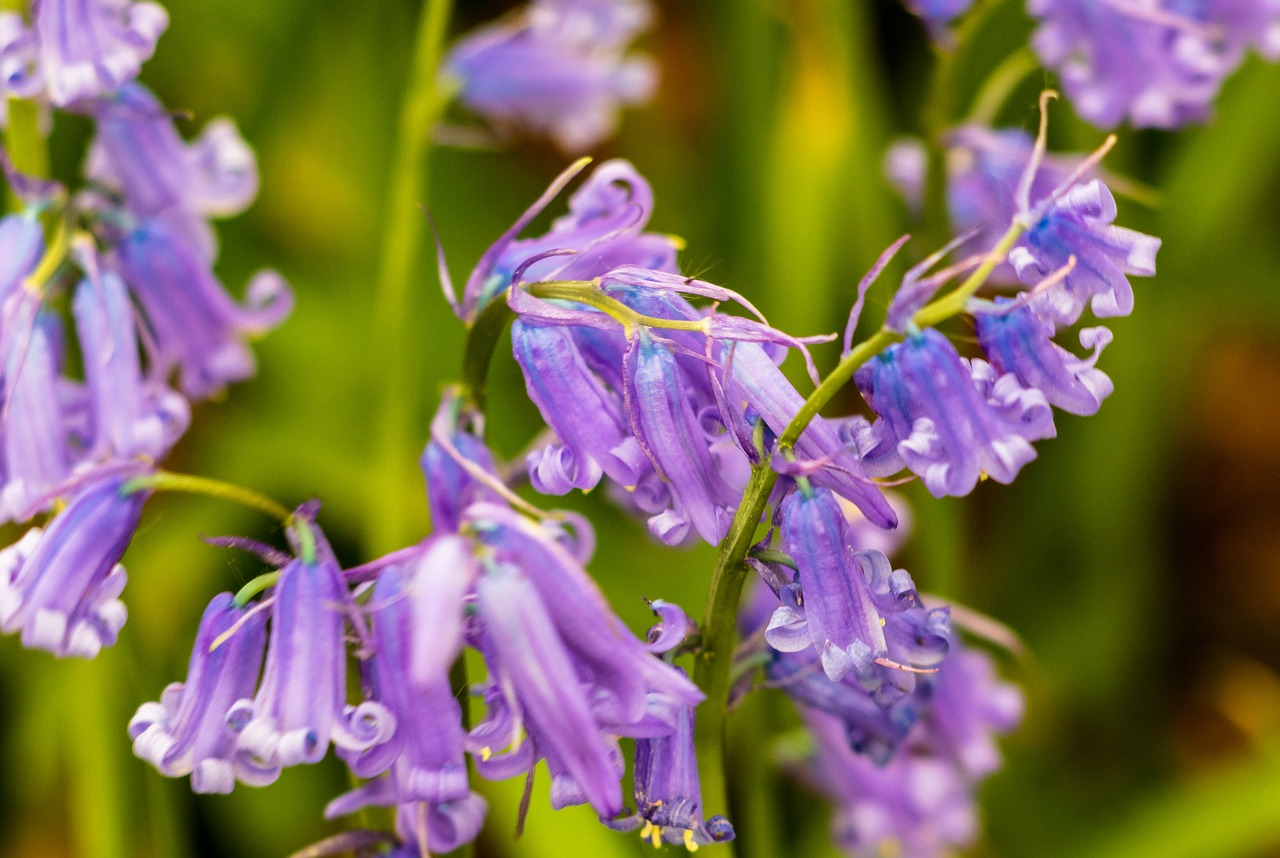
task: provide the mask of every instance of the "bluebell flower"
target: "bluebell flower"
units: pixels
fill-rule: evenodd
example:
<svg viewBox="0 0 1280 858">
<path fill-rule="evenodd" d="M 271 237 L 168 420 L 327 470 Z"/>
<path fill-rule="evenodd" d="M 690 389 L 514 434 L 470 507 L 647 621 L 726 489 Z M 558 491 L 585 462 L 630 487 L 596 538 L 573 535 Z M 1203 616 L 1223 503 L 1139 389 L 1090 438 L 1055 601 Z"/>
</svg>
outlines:
<svg viewBox="0 0 1280 858">
<path fill-rule="evenodd" d="M 66 400 L 68 391 L 60 373 L 63 357 L 60 319 L 43 312 L 36 318 L 22 311 L 8 316 L 0 342 L 3 374 L 4 414 L 3 427 L 3 482 L 0 486 L 0 519 L 23 521 L 52 503 L 55 489 L 69 477 L 77 459 L 70 445 L 71 428 Z"/>
<path fill-rule="evenodd" d="M 1133 309 L 1133 292 L 1126 275 L 1152 276 L 1155 272 L 1155 259 L 1161 240 L 1136 231 L 1111 225 L 1117 213 L 1114 198 L 1103 182 L 1096 179 L 1068 190 L 1059 198 L 1050 197 L 1033 208 L 1030 227 L 1008 256 L 1023 283 L 1033 286 L 1067 264 L 1073 255 L 1076 260 L 1075 267 L 1059 282 L 1043 290 L 1034 290 L 1029 302 L 1037 315 L 1057 325 L 1069 325 L 1078 320 L 1086 304 L 1098 318 L 1128 315 Z"/>
<path fill-rule="evenodd" d="M 855 374 L 856 384 L 879 417 L 859 438 L 864 465 L 874 473 L 890 474 L 905 466 L 917 474 L 934 496 L 968 494 L 983 474 L 1007 484 L 1036 453 L 1029 442 L 1054 436 L 1051 410 L 1042 393 L 1022 387 L 1012 374 L 996 375 L 984 361 L 964 361 L 942 334 L 930 329 L 910 335 L 872 360 Z"/>
<path fill-rule="evenodd" d="M 1198 2 L 1099 3 L 1088 0 L 1031 0 L 1027 10 L 1041 22 L 1031 42 L 1044 65 L 1057 71 L 1067 92 L 1080 115 L 1099 127 L 1111 128 L 1126 120 L 1136 126 L 1171 128 L 1206 119 L 1223 80 L 1237 68 L 1248 48 L 1253 47 L 1272 60 L 1280 58 L 1280 7 L 1268 1 L 1202 0 Z"/>
<path fill-rule="evenodd" d="M 626 160 L 616 159 L 601 163 L 569 200 L 569 212 L 554 221 L 546 235 L 521 240 L 517 236 L 581 168 L 576 165 L 563 173 L 539 199 L 485 252 L 466 281 L 461 304 L 454 308 L 463 319 L 472 319 L 487 302 L 509 287 L 517 271 L 524 282 L 551 280 L 591 280 L 625 264 L 675 273 L 677 241 L 670 237 L 644 231 L 653 209 L 653 194 L 649 184 Z"/>
<path fill-rule="evenodd" d="M 1092 354 L 1085 358 L 1077 357 L 1051 341 L 1053 325 L 1037 317 L 1029 307 L 1014 305 L 1006 299 L 999 299 L 992 312 L 974 312 L 974 318 L 979 341 L 992 367 L 999 373 L 1013 373 L 1023 386 L 1041 391 L 1050 404 L 1074 414 L 1089 415 L 1096 413 L 1102 402 L 1113 390 L 1113 383 L 1096 365 L 1097 358 L 1112 338 L 1108 329 L 1101 327 L 1083 329 L 1080 333 L 1081 345 L 1092 349 Z"/>
<path fill-rule="evenodd" d="M 897 854 L 914 858 L 942 858 L 969 844 L 977 834 L 977 816 L 970 783 L 949 761 L 931 756 L 916 756 L 904 750 L 882 765 L 852 750 L 846 741 L 843 724 L 832 716 L 818 710 L 801 709 L 815 744 L 806 775 L 837 804 L 831 828 L 835 844 L 853 854 Z"/>
<path fill-rule="evenodd" d="M 953 760 L 966 777 L 976 781 L 996 771 L 1002 762 L 994 740 L 996 735 L 1012 731 L 1022 719 L 1024 705 L 1021 692 L 1014 686 L 999 680 L 991 657 L 981 650 L 958 648 L 947 659 L 940 670 L 929 682 L 929 699 L 922 739 L 937 753 Z"/>
<path fill-rule="evenodd" d="M 690 525 L 708 542 L 716 545 L 726 534 L 743 487 L 725 481 L 719 463 L 714 460 L 698 415 L 690 406 L 675 356 L 670 349 L 655 342 L 647 332 L 641 329 L 632 340 L 625 355 L 625 396 L 633 435 L 670 487 L 673 505 L 651 528 L 666 541 L 680 541 Z"/>
<path fill-rule="evenodd" d="M 128 480 L 142 472 L 137 469 L 105 476 L 84 484 L 45 528 L 32 528 L 15 544 L 0 552 L 0 631 L 9 634 L 21 631 L 23 646 L 46 650 L 60 657 L 71 656 L 90 658 L 115 642 L 128 614 L 119 598 L 128 576 L 119 562 L 133 536 L 149 491 L 124 492 Z"/>
<path fill-rule="evenodd" d="M 945 132 L 948 222 L 954 234 L 966 236 L 962 247 L 975 253 L 985 252 L 996 245 L 1019 211 L 1016 195 L 1020 180 L 1033 154 L 1034 138 L 1020 128 L 992 129 L 975 125 L 963 125 Z M 914 212 L 922 211 L 924 203 L 926 155 L 922 141 L 907 139 L 895 143 L 886 155 L 886 173 Z M 1033 205 L 1048 197 L 1070 177 L 1080 158 L 1066 155 L 1045 155 L 1038 164 L 1029 187 L 1029 202 Z M 1013 283 L 1018 280 L 1012 266 L 1002 260 L 989 277 L 991 283 Z"/>
<path fill-rule="evenodd" d="M 153 94 L 140 84 L 129 84 L 109 98 L 94 103 L 92 110 L 96 123 L 96 135 L 90 147 L 85 170 L 89 179 L 122 193 L 125 210 L 138 221 L 164 214 L 174 226 L 183 230 L 210 261 L 216 253 L 216 242 L 204 218 L 232 216 L 246 209 L 259 191 L 256 158 L 229 118 L 218 118 L 208 122 L 200 137 L 190 143 L 184 142 L 175 129 L 173 118 Z"/>
<path fill-rule="evenodd" d="M 664 736 L 636 739 L 633 776 L 636 807 L 634 816 L 611 822 L 611 827 L 628 830 L 642 824 L 641 837 L 650 841 L 655 848 L 664 842 L 685 846 L 692 851 L 698 846 L 731 841 L 735 835 L 732 824 L 721 814 L 703 819 L 701 789 L 694 743 L 695 714 L 693 707 L 683 706 L 677 715 L 673 732 Z"/>
<path fill-rule="evenodd" d="M 424 475 L 434 532 L 456 532 L 462 511 L 471 503 L 482 500 L 499 500 L 495 491 L 468 469 L 473 467 L 497 480 L 493 456 L 482 440 L 463 426 L 468 420 L 480 425 L 480 416 L 463 414 L 461 401 L 456 391 L 451 390 L 444 396 L 431 425 L 431 436 L 419 462 Z"/>
<path fill-rule="evenodd" d="M 552 494 L 563 494 L 574 488 L 593 489 L 605 473 L 622 485 L 634 486 L 650 465 L 638 441 L 631 434 L 621 396 L 606 386 L 589 366 L 570 327 L 517 320 L 512 327 L 513 351 L 525 377 L 528 394 L 557 436 L 557 443 L 530 455 L 530 475 L 537 490 Z"/>
<path fill-rule="evenodd" d="M 192 790 L 197 793 L 229 793 L 235 785 L 234 754 L 237 736 L 227 724 L 228 713 L 237 701 L 252 694 L 257 684 L 266 640 L 266 614 L 257 609 L 236 606 L 231 593 L 221 593 L 212 600 L 204 612 L 192 650 L 186 683 L 173 683 L 165 689 L 160 701 L 143 704 L 128 724 L 135 753 L 169 778 L 190 775 Z"/>
<path fill-rule="evenodd" d="M 783 500 L 780 512 L 783 549 L 795 560 L 803 602 L 791 608 L 785 605 L 774 614 L 765 637 L 774 648 L 786 651 L 812 647 L 818 654 L 825 674 L 834 681 L 849 673 L 866 673 L 876 658 L 887 656 L 884 621 L 874 601 L 860 558 L 846 548 L 846 519 L 834 495 L 826 488 L 816 487 L 809 491 L 794 491 Z"/>
<path fill-rule="evenodd" d="M 423 802 L 438 804 L 462 799 L 469 795 L 461 711 L 449 680 L 449 668 L 462 649 L 464 598 L 472 586 L 476 566 L 466 539 L 445 535 L 428 541 L 416 559 L 381 570 L 368 606 L 373 622 L 373 653 L 366 672 L 371 698 L 382 704 L 393 717 L 394 728 L 365 750 L 345 755 L 354 774 L 368 779 L 389 771 L 394 803 Z"/>
<path fill-rule="evenodd" d="M 89 276 L 77 287 L 73 302 L 91 411 L 92 454 L 99 459 L 145 457 L 160 460 L 184 432 L 189 422 L 190 410 L 186 400 L 154 377 L 144 377 L 134 320 L 135 311 L 123 282 L 115 272 L 99 272 L 92 265 Z"/>
<path fill-rule="evenodd" d="M 561 540 L 561 529 L 548 530 L 531 522 L 507 508 L 489 504 L 475 504 L 465 517 L 477 539 L 494 551 L 495 558 L 518 568 L 537 590 L 566 645 L 595 678 L 594 704 L 600 718 L 621 727 L 644 720 L 649 694 L 659 693 L 693 706 L 703 698 L 700 692 L 678 671 L 653 657 L 609 608 L 604 596 L 582 566 L 586 559 L 576 555 Z"/>
<path fill-rule="evenodd" d="M 499 685 L 510 689 L 537 754 L 546 757 L 558 787 L 570 794 L 552 797 L 557 808 L 585 799 L 602 818 L 613 818 L 623 809 L 620 782 L 622 767 L 614 743 L 602 732 L 592 712 L 590 701 L 579 683 L 577 668 L 540 596 L 522 572 L 509 564 L 496 564 L 477 581 L 479 607 L 485 626 L 485 639 L 482 649 Z"/>
<path fill-rule="evenodd" d="M 151 57 L 157 41 L 168 25 L 168 15 L 158 3 L 126 0 L 33 0 L 32 15 L 39 51 L 39 66 L 50 101 L 56 106 L 63 107 L 99 98 L 114 92 L 136 77 L 143 62 Z"/>
<path fill-rule="evenodd" d="M 463 799 L 435 804 L 420 802 L 404 803 L 397 807 L 395 828 L 401 842 L 390 854 L 391 858 L 420 858 L 425 854 L 446 854 L 475 839 L 481 831 L 488 805 L 482 796 L 470 794 Z"/>
<path fill-rule="evenodd" d="M 591 147 L 614 132 L 619 106 L 647 101 L 656 83 L 656 72 L 649 59 L 625 55 L 625 42 L 617 37 L 626 30 L 607 19 L 579 14 L 585 3 L 544 2 L 472 33 L 456 43 L 444 61 L 444 72 L 458 84 L 460 101 L 500 130 L 517 129 L 552 138 L 564 151 L 577 152 Z M 627 7 L 634 4 L 598 3 L 593 11 L 609 16 L 609 6 Z"/>
<path fill-rule="evenodd" d="M 487 548 L 486 568 L 476 582 L 474 643 L 481 650 L 492 674 L 485 696 L 487 717 L 472 730 L 467 744 L 477 756 L 477 769 L 487 777 L 508 777 L 527 771 L 541 757 L 546 759 L 552 775 L 553 806 L 589 803 L 603 819 L 612 819 L 622 810 L 620 780 L 624 767 L 616 736 L 651 737 L 672 733 L 677 707 L 696 705 L 703 696 L 678 670 L 654 657 L 609 609 L 603 597 L 559 532 L 530 523 L 504 507 L 478 503 L 467 510 L 463 527 Z"/>
<path fill-rule="evenodd" d="M 181 228 L 164 217 L 156 217 L 145 222 L 127 236 L 117 249 L 119 273 L 140 301 L 151 327 L 158 370 L 165 375 L 177 369 L 180 390 L 192 398 L 206 398 L 230 383 L 249 377 L 255 372 L 255 360 L 244 339 L 263 334 L 283 321 L 292 309 L 292 293 L 276 272 L 262 271 L 248 285 L 245 305 L 236 304 L 212 272 L 210 260 Z"/>
<path fill-rule="evenodd" d="M 285 566 L 271 592 L 270 632 L 264 672 L 254 698 L 237 700 L 227 717 L 236 733 L 235 769 L 238 780 L 256 786 L 275 782 L 283 767 L 320 761 L 331 742 L 347 751 L 362 751 L 383 737 L 393 718 L 383 705 L 368 700 L 359 707 L 347 707 L 344 614 L 350 607 L 350 597 L 330 548 L 313 522 L 301 517 L 290 534 L 303 553 Z"/>
</svg>

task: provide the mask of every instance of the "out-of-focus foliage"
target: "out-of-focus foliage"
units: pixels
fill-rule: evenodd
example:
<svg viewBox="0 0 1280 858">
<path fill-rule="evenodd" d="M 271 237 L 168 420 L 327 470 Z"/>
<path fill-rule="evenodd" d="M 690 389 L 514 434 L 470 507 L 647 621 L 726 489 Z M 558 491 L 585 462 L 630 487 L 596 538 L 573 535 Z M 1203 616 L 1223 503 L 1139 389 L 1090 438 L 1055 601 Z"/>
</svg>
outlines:
<svg viewBox="0 0 1280 858">
<path fill-rule="evenodd" d="M 1213 123 L 1176 134 L 1123 132 L 1108 168 L 1156 191 L 1154 208 L 1121 198 L 1124 223 L 1164 238 L 1158 278 L 1139 282 L 1137 312 L 1121 321 L 1103 363 L 1118 390 L 1093 420 L 1059 417 L 1059 435 L 1013 487 L 982 486 L 971 501 L 932 501 L 913 489 L 917 527 L 903 560 L 923 589 L 961 597 L 1019 630 L 1030 654 L 1004 666 L 1029 691 L 1026 725 L 1006 743 L 1008 764 L 984 792 L 985 837 L 975 854 L 1014 856 L 1215 856 L 1279 854 L 1280 836 L 1280 326 L 1280 69 L 1251 59 L 1225 87 Z M 389 156 L 417 8 L 413 2 L 167 0 L 172 25 L 142 76 L 167 105 L 193 115 L 189 130 L 222 112 L 234 116 L 259 154 L 263 184 L 258 204 L 222 229 L 221 275 L 238 284 L 260 265 L 276 266 L 296 287 L 296 315 L 259 346 L 260 374 L 218 403 L 201 405 L 172 467 L 244 482 L 290 502 L 322 496 L 324 523 L 344 561 L 360 562 L 378 368 L 369 364 L 373 282 L 387 190 Z M 914 128 L 932 60 L 921 26 L 892 0 L 670 0 L 648 42 L 664 77 L 655 103 L 625 116 L 622 133 L 598 154 L 629 157 L 653 183 L 658 201 L 654 227 L 686 238 L 685 269 L 749 295 L 779 326 L 804 334 L 837 329 L 863 269 L 909 224 L 879 171 L 889 139 Z M 232 533 L 277 539 L 258 518 L 216 502 L 174 497 L 153 504 L 128 558 L 130 619 L 117 646 L 92 663 L 58 662 L 0 639 L 0 856 L 280 856 L 336 830 L 319 812 L 347 783 L 337 762 L 287 774 L 273 787 L 199 799 L 132 757 L 124 727 L 135 706 L 183 674 L 193 629 L 208 597 L 256 575 L 255 563 L 198 537 Z M 504 152 L 438 151 L 430 206 L 456 279 L 564 165 L 563 155 L 533 142 Z M 829 855 L 825 811 L 772 767 L 787 749 L 764 738 L 782 719 L 767 694 L 734 715 L 740 807 L 740 843 L 772 838 L 790 854 Z M 648 619 L 642 597 L 666 597 L 700 613 L 713 552 L 705 546 L 674 554 L 652 546 L 643 529 L 594 496 L 566 503 L 590 509 L 601 538 L 594 569 L 621 616 L 640 630 Z M 492 809 L 481 854 L 629 856 L 643 851 L 638 838 L 605 831 L 584 808 L 552 814 L 540 783 L 523 839 L 511 843 L 521 783 L 486 785 Z M 413 326 L 428 358 L 412 375 L 433 408 L 436 390 L 458 372 L 461 336 L 424 258 Z M 1019 3 L 1004 0 L 962 62 L 964 95 L 1031 29 Z M 518 451 L 535 419 L 514 365 L 496 361 L 490 431 L 500 451 Z M 86 128 L 68 119 L 55 127 L 55 169 L 69 177 L 81 158 Z M 1055 107 L 1052 140 L 1059 149 L 1092 149 L 1101 135 Z M 1041 78 L 1032 76 L 1002 109 L 1002 123 L 1030 127 Z M 500 13 L 507 3 L 460 2 L 456 31 Z M 425 524 L 423 496 L 383 497 Z M 875 321 L 888 296 L 883 283 L 864 317 Z"/>
</svg>

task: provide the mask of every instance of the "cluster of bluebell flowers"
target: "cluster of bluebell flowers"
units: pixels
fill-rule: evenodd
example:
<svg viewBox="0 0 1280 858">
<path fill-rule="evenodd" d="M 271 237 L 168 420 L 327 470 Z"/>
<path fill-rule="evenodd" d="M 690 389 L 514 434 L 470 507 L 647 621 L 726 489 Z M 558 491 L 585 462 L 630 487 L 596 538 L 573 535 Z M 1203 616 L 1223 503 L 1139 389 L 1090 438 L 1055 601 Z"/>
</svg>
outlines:
<svg viewBox="0 0 1280 858">
<path fill-rule="evenodd" d="M 1135 304 L 1128 277 L 1153 275 L 1159 239 L 1115 225 L 1116 205 L 1094 162 L 1045 156 L 1044 139 L 968 126 L 950 131 L 949 209 L 960 238 L 907 271 L 875 338 L 853 344 L 867 288 L 902 242 L 859 285 L 837 373 L 820 380 L 809 347 L 837 339 L 778 331 L 738 292 L 680 272 L 676 238 L 647 230 L 655 202 L 648 182 L 623 159 L 599 164 L 542 236 L 521 234 L 586 165 L 574 164 L 483 255 L 458 293 L 444 276 L 447 302 L 473 334 L 489 319 L 510 319 L 513 356 L 546 426 L 521 462 L 507 463 L 488 446 L 476 377 L 445 393 L 420 461 L 434 529 L 415 543 L 359 566 L 343 568 L 318 523 L 318 501 L 283 513 L 289 552 L 247 542 L 272 568 L 239 593 L 214 596 L 197 629 L 186 678 L 139 708 L 127 727 L 136 755 L 202 794 L 273 783 L 287 767 L 320 762 L 332 746 L 360 784 L 328 805 L 329 818 L 376 806 L 395 809 L 394 855 L 445 853 L 477 838 L 488 807 L 473 781 L 549 775 L 552 806 L 587 805 L 606 826 L 690 849 L 734 839 L 734 825 L 703 800 L 696 736 L 705 693 L 676 662 L 724 656 L 677 604 L 652 602 L 657 622 L 641 640 L 614 613 L 586 569 L 595 550 L 591 523 L 572 513 L 542 511 L 512 489 L 520 481 L 552 497 L 603 485 L 666 546 L 701 540 L 727 553 L 743 531 L 753 544 L 741 560 L 760 580 L 738 614 L 735 692 L 778 689 L 795 705 L 812 741 L 799 773 L 836 803 L 835 840 L 846 849 L 933 858 L 975 837 L 974 789 L 1000 762 L 994 739 L 1021 719 L 1021 695 L 996 677 L 992 657 L 960 639 L 951 606 L 920 594 L 911 575 L 888 560 L 908 513 L 883 487 L 906 470 L 936 496 L 969 494 L 985 478 L 1008 484 L 1055 432 L 1053 409 L 1092 415 L 1114 387 L 1095 363 L 1112 335 L 1100 326 L 1078 331 L 1083 358 L 1053 340 L 1085 316 L 1126 316 Z M 96 128 L 79 188 L 7 172 L 26 209 L 0 220 L 0 520 L 38 523 L 0 554 L 0 631 L 60 656 L 91 657 L 115 641 L 125 621 L 123 556 L 153 492 L 175 484 L 158 466 L 189 424 L 191 404 L 255 372 L 248 340 L 279 324 L 292 307 L 288 288 L 272 271 L 257 275 L 237 303 L 213 274 L 218 247 L 209 219 L 242 211 L 258 191 L 254 156 L 226 119 L 186 142 L 158 98 L 134 80 L 168 21 L 153 2 L 36 0 L 30 18 L 0 14 L 0 83 L 8 95 L 89 117 Z M 498 127 L 548 135 L 568 151 L 589 147 L 612 131 L 619 105 L 645 98 L 655 80 L 649 63 L 626 52 L 653 17 L 647 0 L 539 0 L 459 42 L 442 64 L 459 100 Z M 1272 6 L 1238 20 L 1114 6 L 1097 14 L 1162 29 L 1158 49 L 1204 89 L 1186 104 L 1161 94 L 1079 94 L 1080 110 L 1100 120 L 1174 124 L 1194 114 L 1247 44 L 1271 51 Z M 1068 87 L 1087 85 L 1059 6 L 1041 6 L 1040 50 L 1065 57 Z M 820 394 L 845 369 L 867 413 L 824 418 Z M 959 349 L 940 324 L 963 312 L 973 321 L 977 348 Z M 806 396 L 779 366 L 797 354 L 818 392 Z M 937 31 L 965 10 L 959 3 L 918 7 Z M 476 683 L 458 675 L 467 652 L 487 671 Z M 1026 287 L 979 298 L 987 279 Z"/>
<path fill-rule="evenodd" d="M 5 94 L 90 117 L 95 126 L 82 188 L 68 189 L 6 168 L 21 210 L 0 220 L 0 384 L 5 402 L 0 430 L 0 519 L 22 523 L 44 513 L 52 516 L 0 554 L 0 629 L 59 656 L 90 656 L 114 642 L 127 614 L 119 597 L 128 577 L 119 561 L 132 537 L 158 466 L 189 425 L 191 401 L 209 397 L 255 370 L 246 339 L 267 332 L 288 314 L 292 299 L 280 276 L 268 271 L 256 276 L 244 305 L 232 299 L 213 272 L 217 246 L 208 219 L 242 211 L 257 193 L 255 158 L 228 119 L 213 120 L 195 142 L 184 141 L 161 102 L 134 79 L 168 21 L 163 9 L 152 3 L 88 3 L 43 0 L 34 4 L 30 24 L 15 12 L 0 15 Z"/>
</svg>

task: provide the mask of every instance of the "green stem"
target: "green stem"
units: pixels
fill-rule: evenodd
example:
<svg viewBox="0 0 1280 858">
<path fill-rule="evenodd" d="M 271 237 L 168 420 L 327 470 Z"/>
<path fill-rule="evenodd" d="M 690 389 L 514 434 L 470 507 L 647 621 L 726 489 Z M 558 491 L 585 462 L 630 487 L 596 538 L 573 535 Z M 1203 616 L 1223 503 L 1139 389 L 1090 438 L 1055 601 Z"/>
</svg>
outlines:
<svg viewBox="0 0 1280 858">
<path fill-rule="evenodd" d="M 989 126 L 994 122 L 1001 109 L 1015 88 L 1032 72 L 1039 68 L 1039 61 L 1029 47 L 1023 46 L 1005 58 L 991 73 L 983 84 L 966 119 L 966 124 Z"/>
<path fill-rule="evenodd" d="M 482 414 L 486 409 L 488 372 L 499 340 L 515 316 L 505 300 L 495 299 L 485 307 L 469 330 L 464 351 L 462 379 L 463 393 Z"/>
<path fill-rule="evenodd" d="M 525 289 L 532 296 L 543 299 L 566 300 L 583 304 L 599 310 L 612 318 L 625 328 L 644 327 L 662 329 L 707 332 L 707 320 L 677 320 L 646 316 L 637 312 L 623 303 L 600 291 L 593 281 L 548 281 L 520 287 Z"/>
<path fill-rule="evenodd" d="M 166 491 L 199 494 L 232 501 L 260 511 L 279 520 L 286 525 L 292 524 L 294 518 L 291 510 L 268 496 L 243 486 L 207 477 L 159 471 L 129 480 L 121 488 L 121 493 L 127 495 L 142 491 Z"/>
<path fill-rule="evenodd" d="M 422 10 L 408 86 L 401 109 L 389 185 L 389 207 L 386 219 L 377 286 L 371 373 L 375 373 L 382 393 L 382 411 L 378 419 L 368 527 L 374 550 L 390 548 L 403 539 L 407 524 L 406 505 L 401 500 L 408 495 L 416 428 L 421 394 L 415 381 L 420 366 L 412 359 L 408 325 L 412 318 L 411 285 L 421 240 L 421 215 L 416 204 L 429 198 L 429 150 L 432 130 L 447 101 L 437 87 L 439 64 L 452 8 L 452 0 L 427 0 Z"/>
<path fill-rule="evenodd" d="M 236 607 L 243 607 L 254 597 L 277 583 L 280 577 L 280 571 L 276 571 L 260 575 L 249 581 L 235 594 L 233 602 Z"/>
</svg>

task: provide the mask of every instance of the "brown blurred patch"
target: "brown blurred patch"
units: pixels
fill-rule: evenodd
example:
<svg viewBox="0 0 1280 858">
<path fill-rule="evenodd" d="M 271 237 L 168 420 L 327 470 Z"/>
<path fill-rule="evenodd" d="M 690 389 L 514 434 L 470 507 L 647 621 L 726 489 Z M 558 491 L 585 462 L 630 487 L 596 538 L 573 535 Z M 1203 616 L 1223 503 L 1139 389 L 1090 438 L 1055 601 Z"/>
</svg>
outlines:
<svg viewBox="0 0 1280 858">
<path fill-rule="evenodd" d="M 1171 475 L 1173 531 L 1169 535 L 1177 578 L 1171 626 L 1176 644 L 1172 654 L 1175 754 L 1183 768 L 1198 769 L 1251 752 L 1262 737 L 1280 734 L 1280 342 L 1271 331 L 1249 329 L 1225 332 L 1211 339 L 1190 385 L 1178 473 Z"/>
</svg>

